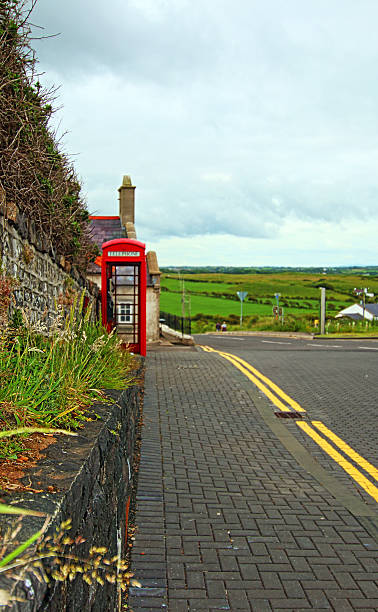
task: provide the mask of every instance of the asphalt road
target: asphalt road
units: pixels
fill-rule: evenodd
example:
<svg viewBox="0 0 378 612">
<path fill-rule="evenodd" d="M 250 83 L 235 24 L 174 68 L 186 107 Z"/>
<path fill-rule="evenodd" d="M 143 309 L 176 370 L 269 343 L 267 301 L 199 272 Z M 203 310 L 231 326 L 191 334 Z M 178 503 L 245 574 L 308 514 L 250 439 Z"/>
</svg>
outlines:
<svg viewBox="0 0 378 612">
<path fill-rule="evenodd" d="M 300 417 L 305 425 L 298 425 L 298 419 L 280 419 L 321 465 L 368 504 L 376 504 L 378 490 L 367 492 L 370 483 L 377 487 L 377 473 L 373 466 L 378 467 L 377 423 L 378 407 L 378 339 L 366 340 L 319 340 L 220 334 L 195 335 L 196 343 L 235 356 L 255 368 L 258 373 L 277 386 L 278 392 L 274 391 L 273 396 L 282 397 L 282 392 L 298 403 L 303 412 Z M 280 412 L 272 399 L 258 388 L 259 395 L 268 402 L 275 413 Z M 323 443 L 311 436 L 316 423 L 327 429 L 322 432 L 317 431 Z M 352 468 L 345 470 L 344 459 Z M 223 359 L 220 354 L 215 353 L 216 358 Z M 253 380 L 248 380 L 249 384 L 255 387 Z M 335 450 L 342 460 L 335 458 Z M 352 471 L 357 469 L 357 475 Z"/>
</svg>

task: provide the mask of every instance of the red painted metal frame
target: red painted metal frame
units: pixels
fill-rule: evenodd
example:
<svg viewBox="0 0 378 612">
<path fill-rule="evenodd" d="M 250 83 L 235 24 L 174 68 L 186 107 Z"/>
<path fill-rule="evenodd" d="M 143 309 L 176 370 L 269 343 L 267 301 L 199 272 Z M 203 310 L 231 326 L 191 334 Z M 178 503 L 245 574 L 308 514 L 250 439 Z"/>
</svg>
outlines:
<svg viewBox="0 0 378 612">
<path fill-rule="evenodd" d="M 120 217 L 118 216 L 102 216 L 90 215 L 89 217 L 90 221 L 92 219 L 109 220 L 120 219 Z"/>
<path fill-rule="evenodd" d="M 137 240 L 120 238 L 111 240 L 103 243 L 102 248 L 101 283 L 102 316 L 104 325 L 110 332 L 112 328 L 112 324 L 107 321 L 107 293 L 106 289 L 107 283 L 107 264 L 117 265 L 124 265 L 136 263 L 140 264 L 139 283 L 139 316 L 138 343 L 135 345 L 130 345 L 128 349 L 145 356 L 146 354 L 146 295 L 147 273 L 146 265 L 145 244 Z M 138 256 L 109 256 L 108 251 L 127 252 L 138 252 Z"/>
</svg>

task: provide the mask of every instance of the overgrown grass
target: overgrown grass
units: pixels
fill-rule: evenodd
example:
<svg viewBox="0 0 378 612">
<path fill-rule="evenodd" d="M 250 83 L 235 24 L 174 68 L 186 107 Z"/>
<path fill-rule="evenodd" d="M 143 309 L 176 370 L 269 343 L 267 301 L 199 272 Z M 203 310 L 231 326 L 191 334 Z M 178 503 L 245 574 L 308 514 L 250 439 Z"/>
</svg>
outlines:
<svg viewBox="0 0 378 612">
<path fill-rule="evenodd" d="M 133 366 L 133 356 L 120 348 L 120 343 L 115 334 L 108 334 L 100 322 L 92 322 L 90 308 L 83 312 L 83 295 L 81 299 L 76 298 L 69 312 L 65 317 L 61 310 L 54 325 L 47 336 L 45 329 L 37 329 L 26 322 L 18 328 L 9 328 L 0 335 L 0 430 L 9 430 L 18 427 L 63 427 L 67 429 L 77 428 L 88 419 L 86 409 L 96 401 L 103 397 L 103 389 L 123 389 L 131 383 Z M 14 457 L 20 449 L 20 439 L 10 438 L 0 442 L 0 457 Z"/>
<path fill-rule="evenodd" d="M 233 315 L 223 318 L 215 315 L 214 317 L 199 318 L 195 317 L 192 321 L 192 333 L 198 333 L 211 332 L 215 331 L 215 325 L 217 321 L 225 320 L 227 324 L 227 331 L 290 331 L 310 333 L 314 333 L 315 328 L 311 320 L 304 318 L 290 316 L 285 319 L 283 324 L 271 316 L 261 316 L 256 315 L 243 318 L 243 325 L 241 328 L 238 317 Z"/>
<path fill-rule="evenodd" d="M 284 317 L 284 322 L 275 319 L 271 316 L 258 316 L 260 315 L 247 316 L 243 318 L 243 326 L 240 327 L 239 317 L 231 314 L 227 317 L 223 317 L 218 314 L 212 315 L 197 315 L 192 320 L 192 333 L 202 333 L 215 331 L 216 322 L 224 320 L 227 322 L 227 331 L 265 331 L 288 332 L 300 332 L 314 334 L 320 334 L 319 324 L 315 325 L 313 317 L 310 315 L 300 317 L 291 315 Z M 378 322 L 356 322 L 344 320 L 338 321 L 329 318 L 326 322 L 326 335 L 351 336 L 355 335 L 362 336 L 378 336 Z"/>
</svg>

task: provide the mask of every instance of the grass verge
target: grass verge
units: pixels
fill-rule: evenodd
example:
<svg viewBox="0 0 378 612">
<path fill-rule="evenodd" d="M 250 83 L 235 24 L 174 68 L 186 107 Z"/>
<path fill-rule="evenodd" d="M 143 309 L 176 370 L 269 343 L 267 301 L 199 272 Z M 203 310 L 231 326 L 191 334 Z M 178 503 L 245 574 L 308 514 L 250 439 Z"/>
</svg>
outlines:
<svg viewBox="0 0 378 612">
<path fill-rule="evenodd" d="M 0 432 L 25 427 L 39 427 L 75 429 L 88 420 L 87 408 L 103 397 L 103 389 L 123 389 L 132 383 L 134 357 L 120 348 L 120 343 L 115 334 L 108 334 L 100 322 L 91 322 L 91 310 L 83 310 L 83 296 L 75 298 L 70 310 L 65 316 L 61 309 L 51 330 L 31 326 L 25 319 L 21 325 L 4 329 L 0 335 Z M 0 438 L 0 458 L 15 459 L 22 448 L 23 436 Z"/>
</svg>

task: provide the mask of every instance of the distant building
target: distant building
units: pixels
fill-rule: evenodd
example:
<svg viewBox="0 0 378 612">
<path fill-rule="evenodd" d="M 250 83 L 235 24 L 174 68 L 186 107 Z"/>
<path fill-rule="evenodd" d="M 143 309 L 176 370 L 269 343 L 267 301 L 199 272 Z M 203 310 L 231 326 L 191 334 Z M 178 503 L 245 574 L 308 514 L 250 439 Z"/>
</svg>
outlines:
<svg viewBox="0 0 378 612">
<path fill-rule="evenodd" d="M 130 176 L 124 175 L 121 187 L 118 189 L 119 193 L 119 216 L 90 216 L 92 238 L 101 250 L 103 243 L 116 238 L 124 238 L 137 239 L 135 227 L 135 188 L 132 184 Z M 147 262 L 147 302 L 146 306 L 147 328 L 147 342 L 159 341 L 160 293 L 160 272 L 155 251 L 149 251 L 146 256 Z M 101 262 L 99 257 L 96 263 L 90 264 L 87 275 L 88 279 L 96 283 L 101 289 Z"/>
<path fill-rule="evenodd" d="M 378 320 L 378 304 L 365 304 L 365 309 L 362 304 L 354 304 L 340 311 L 334 318 L 339 318 L 346 317 L 356 321 L 362 320 L 364 319 L 369 321 Z"/>
</svg>

